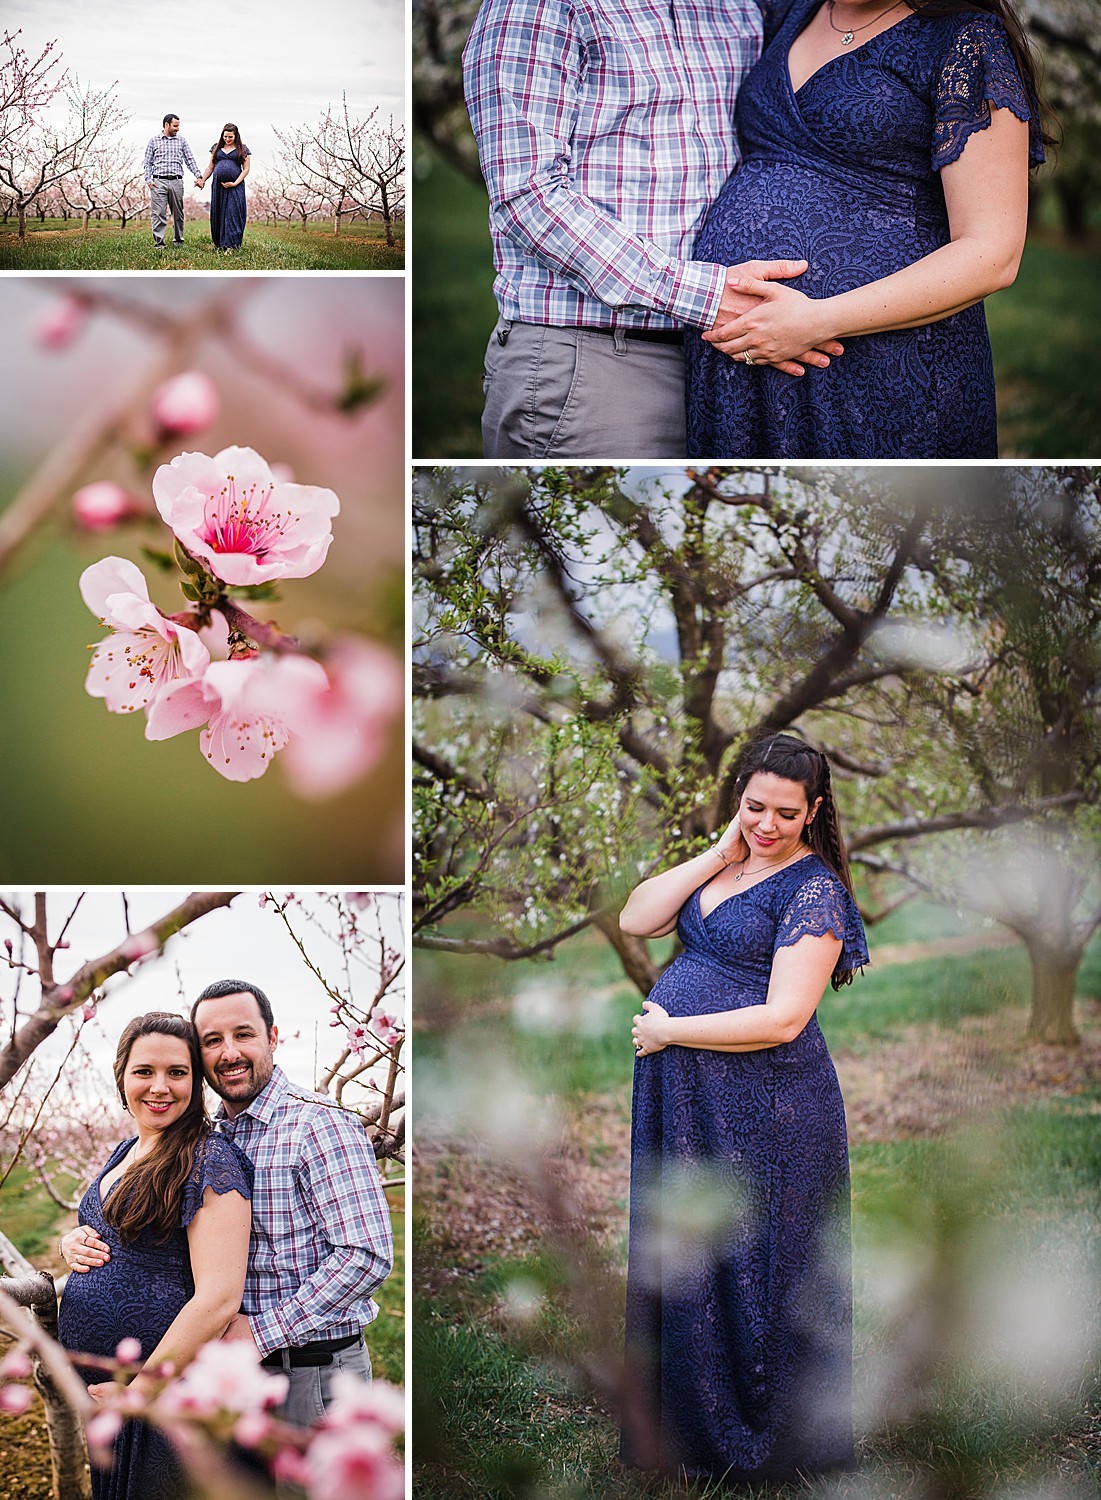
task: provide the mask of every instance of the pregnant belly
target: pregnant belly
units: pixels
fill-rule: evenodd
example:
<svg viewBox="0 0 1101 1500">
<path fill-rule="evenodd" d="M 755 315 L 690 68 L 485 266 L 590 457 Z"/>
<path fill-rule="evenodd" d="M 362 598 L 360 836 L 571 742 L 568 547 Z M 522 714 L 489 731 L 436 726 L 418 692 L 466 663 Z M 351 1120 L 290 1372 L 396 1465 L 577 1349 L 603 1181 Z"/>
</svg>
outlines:
<svg viewBox="0 0 1101 1500">
<path fill-rule="evenodd" d="M 116 1251 L 108 1265 L 83 1273 L 70 1274 L 58 1309 L 60 1342 L 72 1351 L 112 1357 L 121 1338 L 133 1337 L 139 1339 L 144 1354 L 150 1354 L 192 1293 L 175 1275 L 134 1270 Z"/>
<path fill-rule="evenodd" d="M 763 1003 L 767 992 L 768 976 L 755 974 L 751 971 L 739 972 L 690 953 L 681 953 L 657 981 L 648 998 L 662 1006 L 670 1015 L 681 1016 L 708 1014 Z"/>
<path fill-rule="evenodd" d="M 834 295 L 886 275 L 919 259 L 947 241 L 947 228 L 908 204 L 892 207 L 797 163 L 763 158 L 748 162 L 728 181 L 712 207 L 696 248 L 696 259 L 731 265 L 752 258 L 795 258 L 809 261 L 808 273 L 789 283 L 814 296 Z"/>
</svg>

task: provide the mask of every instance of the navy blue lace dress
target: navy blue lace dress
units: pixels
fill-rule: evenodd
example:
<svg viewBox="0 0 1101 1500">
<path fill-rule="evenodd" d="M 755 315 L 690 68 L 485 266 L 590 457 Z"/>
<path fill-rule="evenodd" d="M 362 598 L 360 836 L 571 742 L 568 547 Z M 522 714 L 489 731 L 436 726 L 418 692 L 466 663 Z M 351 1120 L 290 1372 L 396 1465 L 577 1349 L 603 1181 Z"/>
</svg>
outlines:
<svg viewBox="0 0 1101 1500">
<path fill-rule="evenodd" d="M 730 1481 L 781 1479 L 850 1466 L 853 1454 L 851 1407 L 851 1260 L 849 1246 L 849 1181 L 845 1113 L 836 1075 L 816 1017 L 797 1039 L 755 1052 L 729 1053 L 674 1046 L 635 1062 L 626 1343 L 627 1394 L 620 1456 L 628 1465 Z M 860 915 L 842 883 L 814 854 L 721 903 L 703 918 L 697 890 L 680 911 L 677 930 L 684 948 L 650 993 L 672 1015 L 707 1014 L 764 1003 L 775 950 L 830 931 L 843 940 L 840 967 L 862 966 L 868 958 Z"/>
<path fill-rule="evenodd" d="M 949 242 L 949 229 L 939 171 L 960 157 L 973 133 L 989 125 L 989 103 L 1030 121 L 1030 161 L 1043 161 L 1037 102 L 1019 75 L 1001 21 L 976 11 L 929 18 L 913 12 L 871 39 L 825 64 L 794 93 L 788 66 L 788 50 L 822 0 L 795 0 L 739 93 L 735 120 L 745 159 L 713 204 L 696 250 L 697 259 L 730 265 L 752 258 L 805 258 L 810 269 L 791 284 L 815 298 L 842 293 L 897 271 Z M 997 436 L 993 369 L 982 303 L 924 327 L 848 338 L 843 357 L 796 380 L 768 367 L 748 367 L 692 336 L 686 341 L 688 455 L 708 459 L 997 457 Z"/>
<path fill-rule="evenodd" d="M 111 1357 L 122 1338 L 138 1338 L 144 1355 L 150 1354 L 194 1291 L 186 1230 L 199 1208 L 207 1186 L 219 1194 L 234 1190 L 251 1200 L 253 1171 L 250 1160 L 225 1137 L 212 1133 L 196 1155 L 195 1165 L 183 1193 L 179 1227 L 167 1242 L 158 1242 L 147 1230 L 130 1246 L 123 1246 L 114 1227 L 104 1222 L 99 1184 L 103 1176 L 121 1160 L 134 1144 L 136 1136 L 118 1145 L 78 1206 L 80 1223 L 90 1225 L 110 1247 L 111 1258 L 104 1266 L 69 1275 L 59 1308 L 60 1342 L 72 1351 Z M 188 1491 L 185 1477 L 166 1440 L 144 1422 L 126 1422 L 115 1441 L 113 1466 L 108 1470 L 92 1467 L 92 1500 L 182 1500 Z M 101 1372 L 83 1368 L 79 1372 L 89 1385 L 109 1378 Z"/>
<path fill-rule="evenodd" d="M 219 147 L 214 156 L 214 170 L 210 180 L 210 230 L 213 243 L 221 249 L 239 248 L 242 243 L 247 217 L 245 181 L 231 188 L 224 187 L 225 182 L 234 182 L 241 170 L 235 151 Z M 249 156 L 248 148 L 242 146 L 245 156 Z"/>
</svg>

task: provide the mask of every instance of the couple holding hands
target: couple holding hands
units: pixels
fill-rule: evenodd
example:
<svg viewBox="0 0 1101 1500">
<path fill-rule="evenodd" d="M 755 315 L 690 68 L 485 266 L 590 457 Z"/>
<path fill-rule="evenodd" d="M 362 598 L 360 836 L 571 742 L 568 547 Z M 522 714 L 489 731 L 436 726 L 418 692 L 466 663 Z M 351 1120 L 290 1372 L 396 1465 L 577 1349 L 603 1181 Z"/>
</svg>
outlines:
<svg viewBox="0 0 1101 1500">
<path fill-rule="evenodd" d="M 207 169 L 201 174 L 188 143 L 179 133 L 180 121 L 176 114 L 167 114 L 163 117 L 161 134 L 151 138 L 146 147 L 144 162 L 145 181 L 150 186 L 153 238 L 158 249 L 164 249 L 168 211 L 172 215 L 175 245 L 183 244 L 183 166 L 193 173 L 195 187 L 202 189 L 211 178 L 210 229 L 213 244 L 228 253 L 241 247 L 247 218 L 247 207 L 244 181 L 249 172 L 251 159 L 248 147 L 242 143 L 238 127 L 229 121 L 223 128 L 219 140 L 212 144 Z"/>
</svg>

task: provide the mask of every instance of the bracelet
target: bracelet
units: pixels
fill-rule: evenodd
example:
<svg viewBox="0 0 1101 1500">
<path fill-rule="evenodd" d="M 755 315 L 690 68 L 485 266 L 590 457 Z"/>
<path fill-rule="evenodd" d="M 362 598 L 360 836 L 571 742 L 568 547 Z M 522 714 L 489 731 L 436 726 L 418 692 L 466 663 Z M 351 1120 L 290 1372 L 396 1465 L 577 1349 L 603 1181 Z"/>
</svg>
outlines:
<svg viewBox="0 0 1101 1500">
<path fill-rule="evenodd" d="M 717 845 L 713 847 L 713 851 L 720 859 L 725 868 L 732 862 L 722 851 L 720 847 Z"/>
</svg>

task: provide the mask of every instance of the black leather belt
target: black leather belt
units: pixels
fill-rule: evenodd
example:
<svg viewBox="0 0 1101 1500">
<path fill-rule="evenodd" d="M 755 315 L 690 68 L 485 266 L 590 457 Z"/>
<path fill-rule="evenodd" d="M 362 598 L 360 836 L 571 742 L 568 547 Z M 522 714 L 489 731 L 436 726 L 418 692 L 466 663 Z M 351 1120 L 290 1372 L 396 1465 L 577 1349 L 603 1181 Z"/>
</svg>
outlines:
<svg viewBox="0 0 1101 1500">
<path fill-rule="evenodd" d="M 155 180 L 176 181 L 181 181 L 183 176 L 179 174 L 168 176 L 170 175 L 155 174 Z"/>
<path fill-rule="evenodd" d="M 684 339 L 683 329 L 644 329 L 628 327 L 613 328 L 594 326 L 580 326 L 577 331 L 596 333 L 611 336 L 618 332 L 632 340 L 664 344 L 683 344 Z"/>
<path fill-rule="evenodd" d="M 332 1353 L 357 1345 L 361 1341 L 362 1334 L 356 1334 L 339 1338 L 313 1341 L 301 1346 L 293 1346 L 286 1350 L 274 1350 L 261 1360 L 262 1367 L 271 1368 L 283 1368 L 283 1353 L 289 1354 L 289 1363 L 292 1368 L 327 1366 L 332 1363 Z"/>
</svg>

